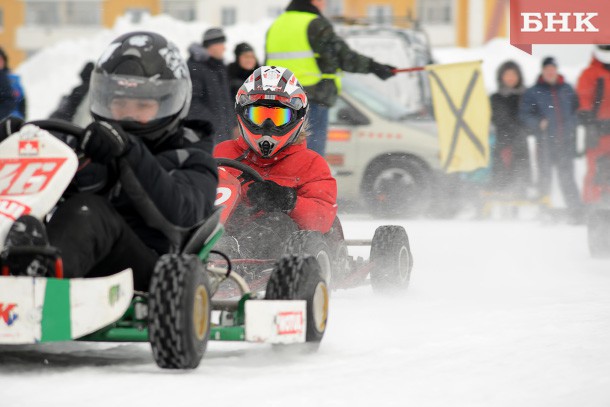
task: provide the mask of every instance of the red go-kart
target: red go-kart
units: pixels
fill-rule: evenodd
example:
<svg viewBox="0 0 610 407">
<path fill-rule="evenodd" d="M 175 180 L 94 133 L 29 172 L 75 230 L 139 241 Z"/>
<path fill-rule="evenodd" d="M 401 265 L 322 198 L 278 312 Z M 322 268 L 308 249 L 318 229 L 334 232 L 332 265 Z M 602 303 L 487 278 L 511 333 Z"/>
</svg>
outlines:
<svg viewBox="0 0 610 407">
<path fill-rule="evenodd" d="M 326 235 L 317 231 L 301 230 L 293 233 L 284 246 L 284 253 L 294 255 L 313 255 L 319 263 L 322 275 L 331 289 L 343 289 L 368 284 L 376 291 L 381 292 L 404 291 L 408 287 L 413 263 L 407 232 L 402 226 L 386 225 L 377 228 L 372 240 L 345 240 L 340 221 L 337 217 L 331 229 Z M 224 206 L 221 217 L 221 222 L 226 225 L 230 220 L 236 209 L 242 202 L 242 185 L 254 181 L 263 181 L 262 176 L 246 164 L 232 159 L 218 158 L 219 176 L 216 205 Z M 278 259 L 244 258 L 230 258 L 231 266 L 240 273 L 251 276 L 250 286 L 254 290 L 263 290 L 267 283 L 273 265 Z M 370 256 L 368 261 L 348 255 L 348 246 L 370 246 Z M 237 177 L 225 169 L 232 168 L 240 172 Z"/>
</svg>

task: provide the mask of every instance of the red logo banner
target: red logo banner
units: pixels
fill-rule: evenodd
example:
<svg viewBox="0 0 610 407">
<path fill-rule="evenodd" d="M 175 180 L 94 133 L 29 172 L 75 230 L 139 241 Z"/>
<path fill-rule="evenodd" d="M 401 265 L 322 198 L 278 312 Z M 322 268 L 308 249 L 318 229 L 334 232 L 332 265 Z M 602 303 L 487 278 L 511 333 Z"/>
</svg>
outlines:
<svg viewBox="0 0 610 407">
<path fill-rule="evenodd" d="M 532 50 L 532 44 L 610 44 L 610 0 L 510 0 L 510 41 L 512 45 L 530 54 Z"/>
</svg>

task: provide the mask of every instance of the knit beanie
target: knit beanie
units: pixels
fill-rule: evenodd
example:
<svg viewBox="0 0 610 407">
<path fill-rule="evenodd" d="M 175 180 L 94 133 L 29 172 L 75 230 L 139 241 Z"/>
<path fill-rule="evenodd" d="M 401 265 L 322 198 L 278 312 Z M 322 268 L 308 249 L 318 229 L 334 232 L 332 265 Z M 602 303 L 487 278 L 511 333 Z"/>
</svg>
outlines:
<svg viewBox="0 0 610 407">
<path fill-rule="evenodd" d="M 211 28 L 206 30 L 203 36 L 203 47 L 207 48 L 208 47 L 214 44 L 226 42 L 226 38 L 222 28 Z"/>
</svg>

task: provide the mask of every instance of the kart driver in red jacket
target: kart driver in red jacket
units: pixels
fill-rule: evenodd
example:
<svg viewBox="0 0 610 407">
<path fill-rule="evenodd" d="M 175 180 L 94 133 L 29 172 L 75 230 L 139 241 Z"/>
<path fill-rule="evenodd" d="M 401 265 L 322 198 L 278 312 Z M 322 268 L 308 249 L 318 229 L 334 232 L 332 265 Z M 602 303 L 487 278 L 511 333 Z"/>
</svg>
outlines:
<svg viewBox="0 0 610 407">
<path fill-rule="evenodd" d="M 242 191 L 247 198 L 247 204 L 254 208 L 254 216 L 233 215 L 226 226 L 228 233 L 238 240 L 241 257 L 274 257 L 281 254 L 282 243 L 286 241 L 292 232 L 301 229 L 328 233 L 337 214 L 336 196 L 337 192 L 336 183 L 324 158 L 312 150 L 306 149 L 308 100 L 303 88 L 290 70 L 281 67 L 263 66 L 253 72 L 237 92 L 235 106 L 240 134 L 239 139 L 222 142 L 215 147 L 214 157 L 234 159 L 246 164 L 255 170 L 263 177 L 265 181 L 243 184 Z M 227 168 L 232 173 L 239 176 L 239 171 Z"/>
</svg>

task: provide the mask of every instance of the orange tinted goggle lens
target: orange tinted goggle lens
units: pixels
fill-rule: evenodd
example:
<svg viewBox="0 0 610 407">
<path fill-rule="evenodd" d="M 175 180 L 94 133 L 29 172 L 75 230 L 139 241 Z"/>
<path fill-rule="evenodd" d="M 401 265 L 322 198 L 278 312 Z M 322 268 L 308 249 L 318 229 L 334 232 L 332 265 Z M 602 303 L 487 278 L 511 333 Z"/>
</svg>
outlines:
<svg viewBox="0 0 610 407">
<path fill-rule="evenodd" d="M 253 123 L 259 126 L 263 124 L 267 119 L 271 119 L 275 126 L 281 126 L 291 122 L 293 113 L 291 109 L 279 107 L 252 106 L 248 108 L 248 119 Z"/>
</svg>

